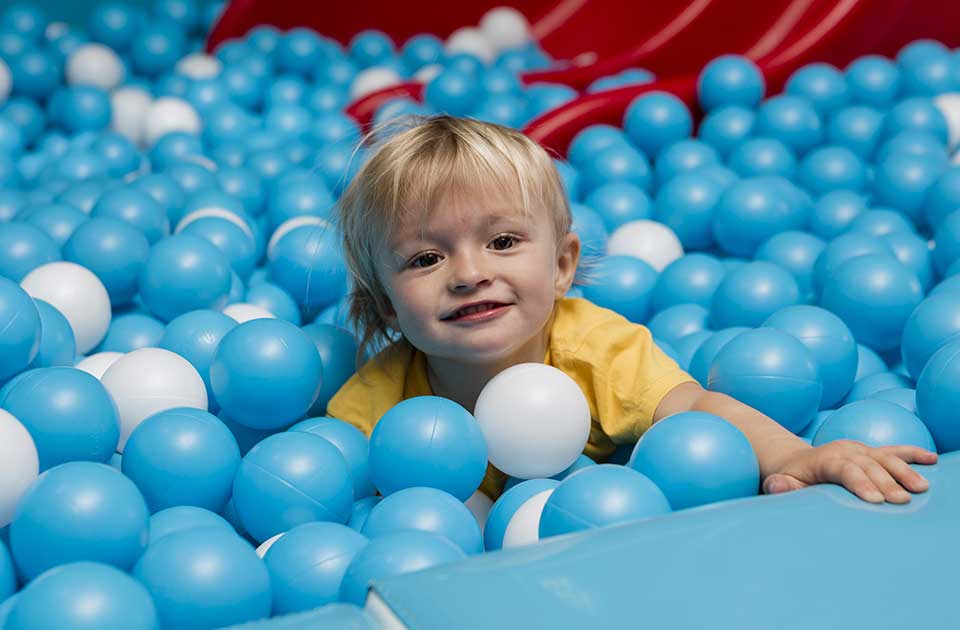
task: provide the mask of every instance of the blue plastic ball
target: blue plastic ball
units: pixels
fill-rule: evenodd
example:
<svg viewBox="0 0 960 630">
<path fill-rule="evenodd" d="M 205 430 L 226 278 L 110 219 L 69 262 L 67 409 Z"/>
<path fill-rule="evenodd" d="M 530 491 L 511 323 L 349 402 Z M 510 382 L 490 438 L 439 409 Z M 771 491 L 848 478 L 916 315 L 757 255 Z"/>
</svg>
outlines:
<svg viewBox="0 0 960 630">
<path fill-rule="evenodd" d="M 287 426 L 303 416 L 316 400 L 321 384 L 321 359 L 308 334 L 289 322 L 273 319 L 256 319 L 244 323 L 229 331 L 221 340 L 210 366 L 210 383 L 216 399 L 224 411 L 235 421 L 255 429 L 272 429 Z"/>
<path fill-rule="evenodd" d="M 748 108 L 755 108 L 764 96 L 765 84 L 763 74 L 753 61 L 740 55 L 722 55 L 709 62 L 699 74 L 697 86 L 698 98 L 701 108 L 708 112 L 724 106 L 740 106 Z"/>
<path fill-rule="evenodd" d="M 147 545 L 149 513 L 142 496 L 133 483 L 118 471 L 104 464 L 88 462 L 71 462 L 49 469 L 22 498 L 10 530 L 11 548 L 18 568 L 27 579 L 32 579 L 52 567 L 67 563 L 87 560 L 109 564 L 124 570 L 131 569 Z"/>
<path fill-rule="evenodd" d="M 765 136 L 780 140 L 800 156 L 821 143 L 823 132 L 822 122 L 811 102 L 801 97 L 785 94 L 768 99 L 759 107 L 754 124 L 753 133 L 758 136 Z"/>
<path fill-rule="evenodd" d="M 872 156 L 880 138 L 883 119 L 883 113 L 865 106 L 851 106 L 842 109 L 834 113 L 828 120 L 826 132 L 826 139 L 829 144 L 847 148 L 862 159 L 866 160 Z"/>
<path fill-rule="evenodd" d="M 264 562 L 270 574 L 273 603 L 272 613 L 276 615 L 306 611 L 339 601 L 340 588 L 346 569 L 358 552 L 368 544 L 368 538 L 341 524 L 317 522 L 300 525 L 287 532 L 271 546 L 264 557 Z"/>
<path fill-rule="evenodd" d="M 595 154 L 611 146 L 617 145 L 629 147 L 629 143 L 621 128 L 599 124 L 588 126 L 576 134 L 569 145 L 567 157 L 577 168 L 581 168 L 592 160 Z"/>
<path fill-rule="evenodd" d="M 791 432 L 798 433 L 812 421 L 820 405 L 822 390 L 816 358 L 802 343 L 790 334 L 771 328 L 761 328 L 736 335 L 718 352 L 709 370 L 708 388 L 731 396 L 771 417 Z"/>
<path fill-rule="evenodd" d="M 149 547 L 137 563 L 132 574 L 149 590 L 157 609 L 162 627 L 222 627 L 268 617 L 271 609 L 271 594 L 269 573 L 251 545 L 237 535 L 210 528 L 200 528 L 178 532 L 165 536 Z"/>
<path fill-rule="evenodd" d="M 812 444 L 818 446 L 839 440 L 852 440 L 874 447 L 909 445 L 935 451 L 934 441 L 928 430 L 916 415 L 897 404 L 885 400 L 867 399 L 850 403 L 835 411 L 826 419 L 814 436 Z"/>
<path fill-rule="evenodd" d="M 160 627 L 156 608 L 147 589 L 131 576 L 109 565 L 92 562 L 73 562 L 47 571 L 28 584 L 21 593 L 7 620 L 7 628 L 122 628 L 152 630 Z"/>
<path fill-rule="evenodd" d="M 431 396 L 422 396 L 405 400 L 393 407 L 379 419 L 370 438 L 370 477 L 380 493 L 385 496 L 405 488 L 422 486 L 440 489 L 464 501 L 476 491 L 486 471 L 487 463 L 487 448 L 479 425 L 474 417 L 462 407 L 448 399 Z"/>
<path fill-rule="evenodd" d="M 360 499 L 375 494 L 376 490 L 370 479 L 369 450 L 369 440 L 359 429 L 341 420 L 328 417 L 310 418 L 299 422 L 290 427 L 287 431 L 300 431 L 312 434 L 325 439 L 338 449 L 350 467 L 354 490 L 354 499 Z"/>
<path fill-rule="evenodd" d="M 163 208 L 150 194 L 135 187 L 121 187 L 105 191 L 100 197 L 90 213 L 93 218 L 106 217 L 122 220 L 140 230 L 152 245 L 169 232 L 169 224 L 167 216 Z"/>
<path fill-rule="evenodd" d="M 354 502 L 351 512 L 351 515 L 347 523 L 348 526 L 355 531 L 360 532 L 372 508 L 383 498 L 378 495 L 373 496 L 369 496 Z"/>
<path fill-rule="evenodd" d="M 539 527 L 539 536 L 542 538 L 649 518 L 670 512 L 671 508 L 663 492 L 646 476 L 630 468 L 611 464 L 603 464 L 586 468 L 568 476 L 552 493 L 544 506 Z"/>
<path fill-rule="evenodd" d="M 912 232 L 898 231 L 881 236 L 892 250 L 897 259 L 905 266 L 916 274 L 924 292 L 929 291 L 934 282 L 933 256 L 927 239 Z"/>
<path fill-rule="evenodd" d="M 649 161 L 645 155 L 635 148 L 626 143 L 611 145 L 594 153 L 593 158 L 579 167 L 581 185 L 585 193 L 589 194 L 604 184 L 611 182 L 627 182 L 646 192 L 653 186 L 653 176 Z"/>
<path fill-rule="evenodd" d="M 584 200 L 584 204 L 600 215 L 607 231 L 612 232 L 625 223 L 636 220 L 647 219 L 651 218 L 651 200 L 644 190 L 631 183 L 622 181 L 614 181 L 597 186 Z"/>
<path fill-rule="evenodd" d="M 810 221 L 810 231 L 818 237 L 829 240 L 839 236 L 847 230 L 851 222 L 861 213 L 867 209 L 866 200 L 863 196 L 851 191 L 838 190 L 824 195 L 816 202 Z"/>
<path fill-rule="evenodd" d="M 714 293 L 726 273 L 724 266 L 717 258 L 704 253 L 689 253 L 674 261 L 665 267 L 657 279 L 653 294 L 653 311 L 658 312 L 672 306 L 689 303 L 709 307 Z"/>
<path fill-rule="evenodd" d="M 673 349 L 675 354 L 673 357 L 677 362 L 681 369 L 686 371 L 688 370 L 693 357 L 702 344 L 711 337 L 712 333 L 708 330 L 702 330 L 687 335 L 676 341 Z"/>
<path fill-rule="evenodd" d="M 322 438 L 299 431 L 279 433 L 268 437 L 252 448 L 242 460 L 234 481 L 232 500 L 245 530 L 259 543 L 302 523 L 313 521 L 329 521 L 343 523 L 349 518 L 353 501 L 353 487 L 348 464 L 337 448 Z"/>
<path fill-rule="evenodd" d="M 0 381 L 5 381 L 28 367 L 38 354 L 41 345 L 42 329 L 41 315 L 35 302 L 20 286 L 5 278 L 0 277 L 0 329 L 3 333 L 0 337 Z"/>
<path fill-rule="evenodd" d="M 709 370 L 717 353 L 732 339 L 741 333 L 751 329 L 746 327 L 730 327 L 714 332 L 700 344 L 692 356 L 688 364 L 688 371 L 702 386 L 707 387 Z"/>
<path fill-rule="evenodd" d="M 802 229 L 808 222 L 808 210 L 805 205 L 792 202 L 790 196 L 797 192 L 789 181 L 774 177 L 755 177 L 736 182 L 725 191 L 716 205 L 713 226 L 713 233 L 719 246 L 727 253 L 737 256 L 753 256 L 761 244 L 772 236 L 783 231 Z"/>
<path fill-rule="evenodd" d="M 394 44 L 388 35 L 382 31 L 369 29 L 358 32 L 350 41 L 348 47 L 350 58 L 362 68 L 364 68 L 383 63 L 393 57 L 395 53 Z"/>
<path fill-rule="evenodd" d="M 858 343 L 857 346 L 858 358 L 857 371 L 855 377 L 855 382 L 860 381 L 861 379 L 874 374 L 886 372 L 887 368 L 885 363 L 879 355 L 868 347 Z"/>
<path fill-rule="evenodd" d="M 311 337 L 320 355 L 322 367 L 323 381 L 319 395 L 308 412 L 313 415 L 325 414 L 328 402 L 356 370 L 357 342 L 351 333 L 337 326 L 315 322 L 302 328 Z"/>
<path fill-rule="evenodd" d="M 742 177 L 753 177 L 765 175 L 778 175 L 789 178 L 794 176 L 797 168 L 797 160 L 791 149 L 782 142 L 772 138 L 757 137 L 747 139 L 733 147 L 728 158 L 729 167 L 738 175 Z"/>
<path fill-rule="evenodd" d="M 6 544 L 5 540 L 0 540 L 0 602 L 4 602 L 17 591 L 17 582 L 16 571 L 14 567 L 12 558 Z"/>
<path fill-rule="evenodd" d="M 467 556 L 455 543 L 444 537 L 434 533 L 419 531 L 402 531 L 374 539 L 356 554 L 345 572 L 340 591 L 340 600 L 362 606 L 366 598 L 367 590 L 371 581 L 421 570 L 457 561 Z"/>
<path fill-rule="evenodd" d="M 912 378 L 917 379 L 925 366 L 935 352 L 945 345 L 955 340 L 960 332 L 960 294 L 948 291 L 932 295 L 921 301 L 908 317 L 904 326 L 901 346 L 903 362 Z"/>
<path fill-rule="evenodd" d="M 892 256 L 876 255 L 866 255 L 853 258 L 839 266 L 824 284 L 821 305 L 840 317 L 850 328 L 857 341 L 881 352 L 894 349 L 900 345 L 901 335 L 906 321 L 910 314 L 923 298 L 922 288 L 916 275 Z"/>
<path fill-rule="evenodd" d="M 37 354 L 28 368 L 56 367 L 61 366 L 73 366 L 76 358 L 76 344 L 73 331 L 68 321 L 61 312 L 43 300 L 37 299 L 36 304 L 40 316 L 41 326 L 40 346 Z"/>
<path fill-rule="evenodd" d="M 274 57 L 278 71 L 306 75 L 312 71 L 315 66 L 323 62 L 324 53 L 320 38 L 315 31 L 300 26 L 289 30 L 280 38 L 274 51 Z"/>
<path fill-rule="evenodd" d="M 816 360 L 823 389 L 820 407 L 824 409 L 831 408 L 842 401 L 853 384 L 856 375 L 858 358 L 857 347 L 852 332 L 839 317 L 819 307 L 807 305 L 798 305 L 779 310 L 764 322 L 763 326 L 778 329 L 791 334 L 808 348 Z"/>
<path fill-rule="evenodd" d="M 164 324 L 158 320 L 148 315 L 134 312 L 113 317 L 105 336 L 96 349 L 97 352 L 117 352 L 126 353 L 141 348 L 157 346 L 164 332 Z"/>
<path fill-rule="evenodd" d="M 92 39 L 108 46 L 119 52 L 127 50 L 132 43 L 144 21 L 145 17 L 141 8 L 116 1 L 98 3 L 93 6 L 89 15 L 86 25 Z"/>
<path fill-rule="evenodd" d="M 439 38 L 434 35 L 425 33 L 416 35 L 406 41 L 401 50 L 401 58 L 408 71 L 412 73 L 427 65 L 439 62 L 443 59 L 445 53 L 443 43 Z"/>
<path fill-rule="evenodd" d="M 902 214 L 894 210 L 879 208 L 860 213 L 849 225 L 849 231 L 862 233 L 874 236 L 881 237 L 896 232 L 915 233 L 916 229 L 912 222 Z"/>
<path fill-rule="evenodd" d="M 206 386 L 209 401 L 215 400 L 210 383 L 210 366 L 221 339 L 231 330 L 237 326 L 237 321 L 219 312 L 207 310 L 195 310 L 183 314 L 169 322 L 159 342 L 158 347 L 177 353 L 191 363 L 203 379 Z"/>
<path fill-rule="evenodd" d="M 17 219 L 22 220 L 44 231 L 61 248 L 76 229 L 88 220 L 87 214 L 80 210 L 69 205 L 58 203 L 51 203 L 38 206 L 28 207 L 19 214 Z"/>
<path fill-rule="evenodd" d="M 424 95 L 426 102 L 439 111 L 455 116 L 464 116 L 473 112 L 478 106 L 483 95 L 481 87 L 473 76 L 454 69 L 446 69 L 439 74 L 426 85 Z"/>
<path fill-rule="evenodd" d="M 946 275 L 952 264 L 960 258 L 960 212 L 953 212 L 941 221 L 934 235 L 935 247 L 932 252 L 934 265 L 940 275 Z"/>
<path fill-rule="evenodd" d="M 815 262 L 826 245 L 823 241 L 807 232 L 795 231 L 786 231 L 773 236 L 761 245 L 756 252 L 756 260 L 777 264 L 792 273 L 803 298 L 812 295 L 812 279 Z"/>
<path fill-rule="evenodd" d="M 101 131 L 108 127 L 111 117 L 111 105 L 109 95 L 103 90 L 97 87 L 84 85 L 76 85 L 65 89 L 60 94 L 63 98 L 57 99 L 58 109 L 55 119 L 58 124 L 68 133 L 75 134 L 86 131 Z"/>
<path fill-rule="evenodd" d="M 46 263 L 59 261 L 61 257 L 58 244 L 44 232 L 38 228 L 25 222 L 16 220 L 0 224 L 0 276 L 18 282 L 32 270 Z"/>
<path fill-rule="evenodd" d="M 375 539 L 398 532 L 411 530 L 431 532 L 445 537 L 455 543 L 467 554 L 481 553 L 483 549 L 481 530 L 471 511 L 457 498 L 441 490 L 427 487 L 412 487 L 399 490 L 386 497 L 373 507 L 364 524 L 362 534 L 371 539 Z"/>
<path fill-rule="evenodd" d="M 632 142 L 642 151 L 649 155 L 657 155 L 661 149 L 677 141 L 690 137 L 692 130 L 692 118 L 687 106 L 674 95 L 664 92 L 650 92 L 636 98 L 627 109 L 624 118 L 624 130 Z"/>
<path fill-rule="evenodd" d="M 873 188 L 873 204 L 895 208 L 906 215 L 917 225 L 921 225 L 924 218 L 923 208 L 928 190 L 944 171 L 944 165 L 940 160 L 926 156 L 896 153 L 877 165 Z"/>
<path fill-rule="evenodd" d="M 812 284 L 815 295 L 820 295 L 824 287 L 836 272 L 844 263 L 857 257 L 869 255 L 884 256 L 895 259 L 891 248 L 883 239 L 863 233 L 851 232 L 837 237 L 830 241 L 823 249 L 817 258 L 813 269 Z"/>
<path fill-rule="evenodd" d="M 187 505 L 166 508 L 155 513 L 150 517 L 149 525 L 150 533 L 149 542 L 151 546 L 164 537 L 173 533 L 190 529 L 205 528 L 214 528 L 230 534 L 235 533 L 233 526 L 223 517 L 216 513 L 203 508 Z"/>
<path fill-rule="evenodd" d="M 164 73 L 172 70 L 175 64 L 184 54 L 186 50 L 186 43 L 183 30 L 177 23 L 167 19 L 159 18 L 154 18 L 146 21 L 131 44 L 130 53 L 130 61 L 133 68 L 137 73 L 149 77 L 157 77 Z"/>
<path fill-rule="evenodd" d="M 698 132 L 699 139 L 711 146 L 722 156 L 727 156 L 733 148 L 739 145 L 750 136 L 754 124 L 755 114 L 753 110 L 738 106 L 724 106 L 709 112 L 704 118 L 700 125 Z"/>
<path fill-rule="evenodd" d="M 792 74 L 787 81 L 785 87 L 785 93 L 805 98 L 811 102 L 820 116 L 827 116 L 846 105 L 850 97 L 848 85 L 843 74 L 833 66 L 825 63 L 814 63 L 803 66 Z"/>
<path fill-rule="evenodd" d="M 598 261 L 594 270 L 594 276 L 589 283 L 581 287 L 585 298 L 601 306 L 615 311 L 632 321 L 638 323 L 644 323 L 650 315 L 652 295 L 657 281 L 657 272 L 647 263 L 639 259 L 627 256 L 608 256 Z"/>
<path fill-rule="evenodd" d="M 755 261 L 728 272 L 715 291 L 711 303 L 711 321 L 715 327 L 720 328 L 735 326 L 758 326 L 771 315 L 782 308 L 797 304 L 800 299 L 799 289 L 796 281 L 788 271 L 774 264 L 761 261 Z"/>
<path fill-rule="evenodd" d="M 933 134 L 927 131 L 908 130 L 900 132 L 883 142 L 874 156 L 874 162 L 880 164 L 893 155 L 900 154 L 906 154 L 931 158 L 936 163 L 942 164 L 947 162 L 949 155 L 947 146 Z"/>
<path fill-rule="evenodd" d="M 852 101 L 878 108 L 885 108 L 891 106 L 900 93 L 901 76 L 897 65 L 887 58 L 877 55 L 868 55 L 859 58 L 848 66 L 845 73 L 850 95 Z"/>
<path fill-rule="evenodd" d="M 663 341 L 670 345 L 675 345 L 684 336 L 708 329 L 709 313 L 708 309 L 698 304 L 676 304 L 656 313 L 646 325 L 655 338 Z"/>
<path fill-rule="evenodd" d="M 810 151 L 801 162 L 798 177 L 799 184 L 813 195 L 818 197 L 834 190 L 845 190 L 858 191 L 866 185 L 866 169 L 864 164 L 856 154 L 848 148 L 837 146 L 825 146 Z"/>
<path fill-rule="evenodd" d="M 542 492 L 555 489 L 559 484 L 559 480 L 552 479 L 536 479 L 521 481 L 512 487 L 506 489 L 493 505 L 488 515 L 484 530 L 484 546 L 487 551 L 492 551 L 502 548 L 504 534 L 509 523 L 517 509 L 529 499 Z"/>
<path fill-rule="evenodd" d="M 893 389 L 912 387 L 911 381 L 904 375 L 886 371 L 886 365 L 883 371 L 871 374 L 857 379 L 847 396 L 844 402 L 846 404 L 870 398 L 879 393 Z"/>
<path fill-rule="evenodd" d="M 717 152 L 709 145 L 698 139 L 686 139 L 678 141 L 663 148 L 657 158 L 655 166 L 656 179 L 661 185 L 679 174 L 693 171 L 708 166 L 720 164 Z"/>
<path fill-rule="evenodd" d="M 240 460 L 240 454 L 234 437 L 223 423 L 213 415 L 201 410 L 177 407 L 148 417 L 134 430 L 125 446 L 122 467 L 123 473 L 137 484 L 152 512 L 179 505 L 192 505 L 219 512 L 230 497 L 234 475 Z"/>
<path fill-rule="evenodd" d="M 233 270 L 242 278 L 248 278 L 255 266 L 258 253 L 254 239 L 248 231 L 242 228 L 232 221 L 220 217 L 206 216 L 190 222 L 179 232 L 201 238 L 209 242 L 222 252 L 229 262 Z"/>
<path fill-rule="evenodd" d="M 605 243 L 608 236 L 608 231 L 601 215 L 586 205 L 578 204 L 571 204 L 571 211 L 572 221 L 571 230 L 580 237 L 582 255 L 586 260 L 602 256 L 605 248 Z"/>
<path fill-rule="evenodd" d="M 341 250 L 341 243 L 335 230 L 328 226 L 303 226 L 291 230 L 278 241 L 269 265 L 269 274 L 272 282 L 284 289 L 308 312 L 316 312 L 338 300 L 347 290 L 347 273 Z"/>
<path fill-rule="evenodd" d="M 635 446 L 628 465 L 644 475 L 659 487 L 674 510 L 683 509 L 757 494 L 760 484 L 760 473 L 758 461 L 751 444 L 739 429 L 725 420 L 712 414 L 694 411 L 679 413 L 665 418 L 646 431 Z"/>
<path fill-rule="evenodd" d="M 671 228 L 680 240 L 685 249 L 701 250 L 709 248 L 714 244 L 713 226 L 717 206 L 726 186 L 715 179 L 706 176 L 700 171 L 678 175 L 665 183 L 658 192 L 653 208 L 653 212 L 656 219 Z"/>
<path fill-rule="evenodd" d="M 229 261 L 220 250 L 203 238 L 186 234 L 178 234 L 164 239 L 155 245 L 148 256 L 140 276 L 140 294 L 145 306 L 161 320 L 169 321 L 189 311 L 207 308 L 218 309 L 225 304 L 231 281 Z"/>
<path fill-rule="evenodd" d="M 960 404 L 960 360 L 960 342 L 953 341 L 940 348 L 929 360 L 917 380 L 916 393 L 917 413 L 932 435 L 938 451 L 942 453 L 950 452 L 960 449 L 960 426 L 955 422 L 957 405 Z"/>
<path fill-rule="evenodd" d="M 113 399 L 97 378 L 83 371 L 68 367 L 51 367 L 32 370 L 24 375 L 8 392 L 2 404 L 4 408 L 18 418 L 30 433 L 37 447 L 41 471 L 63 463 L 78 460 L 106 462 L 115 451 L 120 433 L 120 420 Z"/>
<path fill-rule="evenodd" d="M 58 65 L 54 51 L 40 49 L 30 49 L 8 59 L 8 64 L 13 83 L 13 94 L 30 98 L 40 102 L 45 101 L 59 86 L 61 78 L 61 69 Z"/>
<path fill-rule="evenodd" d="M 948 126 L 944 116 L 931 99 L 922 97 L 906 98 L 893 106 L 885 116 L 882 134 L 884 138 L 891 138 L 901 132 L 906 130 L 930 132 L 944 144 L 948 143 L 949 137 Z"/>
</svg>

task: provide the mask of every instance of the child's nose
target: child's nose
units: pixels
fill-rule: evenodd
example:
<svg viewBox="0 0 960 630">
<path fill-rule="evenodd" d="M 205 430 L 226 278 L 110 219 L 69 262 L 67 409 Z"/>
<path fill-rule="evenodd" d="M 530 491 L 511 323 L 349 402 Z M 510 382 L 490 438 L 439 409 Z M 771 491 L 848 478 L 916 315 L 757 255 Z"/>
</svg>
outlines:
<svg viewBox="0 0 960 630">
<path fill-rule="evenodd" d="M 477 257 L 469 256 L 463 256 L 457 258 L 451 267 L 451 274 L 448 285 L 451 291 L 458 292 L 470 291 L 485 284 L 489 284 L 491 280 L 491 275 L 489 271 Z"/>
</svg>

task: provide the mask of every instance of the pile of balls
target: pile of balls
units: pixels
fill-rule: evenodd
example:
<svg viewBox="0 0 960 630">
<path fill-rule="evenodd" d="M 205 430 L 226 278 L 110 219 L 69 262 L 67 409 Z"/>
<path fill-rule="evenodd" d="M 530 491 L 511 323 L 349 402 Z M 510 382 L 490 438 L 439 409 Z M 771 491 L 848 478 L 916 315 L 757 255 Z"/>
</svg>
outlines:
<svg viewBox="0 0 960 630">
<path fill-rule="evenodd" d="M 117 2 L 99 4 L 84 29 L 50 21 L 28 4 L 9 6 L 0 13 L 0 627 L 218 627 L 340 602 L 362 605 L 369 582 L 490 551 L 758 493 L 760 472 L 748 440 L 731 424 L 705 413 L 684 413 L 659 423 L 600 465 L 582 454 L 592 422 L 586 400 L 574 381 L 547 365 L 517 365 L 489 382 L 472 414 L 444 398 L 405 400 L 380 419 L 371 437 L 325 413 L 329 399 L 354 372 L 357 341 L 346 317 L 347 274 L 330 210 L 364 159 L 358 125 L 342 111 L 352 99 L 399 80 L 424 80 L 426 103 L 390 101 L 377 113 L 378 123 L 405 113 L 443 111 L 516 126 L 578 95 L 567 86 L 521 85 L 519 72 L 549 66 L 518 13 L 498 10 L 445 42 L 424 34 L 398 46 L 382 33 L 362 32 L 346 47 L 309 30 L 260 28 L 206 56 L 201 43 L 220 7 L 181 0 L 156 0 L 148 11 Z M 960 136 L 960 59 L 939 44 L 925 41 L 909 45 L 893 60 L 864 56 L 842 71 L 816 64 L 797 71 L 783 94 L 765 100 L 762 76 L 746 58 L 724 56 L 708 64 L 700 78 L 700 103 L 706 114 L 695 137 L 691 112 L 668 93 L 652 93 L 634 101 L 621 127 L 584 128 L 558 163 L 590 271 L 572 292 L 648 326 L 659 346 L 704 385 L 749 403 L 815 445 L 848 438 L 874 445 L 908 443 L 945 452 L 960 448 L 960 428 L 952 414 L 960 402 L 960 214 L 960 172 L 950 157 Z M 489 462 L 511 477 L 496 503 L 478 490 Z M 634 69 L 598 80 L 588 91 L 653 78 Z"/>
</svg>

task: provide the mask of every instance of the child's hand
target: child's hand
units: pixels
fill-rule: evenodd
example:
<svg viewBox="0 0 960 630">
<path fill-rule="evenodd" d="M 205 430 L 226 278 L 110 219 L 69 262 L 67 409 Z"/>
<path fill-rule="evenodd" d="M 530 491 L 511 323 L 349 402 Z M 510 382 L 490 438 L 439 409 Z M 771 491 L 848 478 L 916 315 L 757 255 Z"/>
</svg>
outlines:
<svg viewBox="0 0 960 630">
<path fill-rule="evenodd" d="M 861 443 L 848 440 L 839 440 L 811 449 L 804 449 L 785 461 L 778 471 L 767 476 L 763 483 L 763 492 L 773 494 L 799 489 L 813 484 L 826 483 L 840 484 L 864 500 L 873 503 L 906 503 L 911 500 L 908 491 L 918 493 L 926 491 L 929 484 L 925 478 L 909 467 L 908 463 L 933 464 L 937 462 L 937 454 L 919 447 L 905 446 L 869 447 Z"/>
</svg>

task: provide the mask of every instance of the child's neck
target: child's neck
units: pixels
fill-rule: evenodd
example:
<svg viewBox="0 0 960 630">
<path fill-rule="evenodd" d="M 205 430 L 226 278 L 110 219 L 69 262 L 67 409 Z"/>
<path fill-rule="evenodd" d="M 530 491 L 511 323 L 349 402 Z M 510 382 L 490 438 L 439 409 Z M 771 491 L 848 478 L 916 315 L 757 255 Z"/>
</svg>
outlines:
<svg viewBox="0 0 960 630">
<path fill-rule="evenodd" d="M 514 365 L 522 363 L 543 363 L 549 344 L 549 325 L 544 330 L 510 356 L 489 364 L 465 363 L 448 358 L 426 357 L 428 382 L 434 395 L 443 397 L 454 401 L 473 413 L 476 402 L 482 390 L 490 380 L 500 372 Z"/>
</svg>

